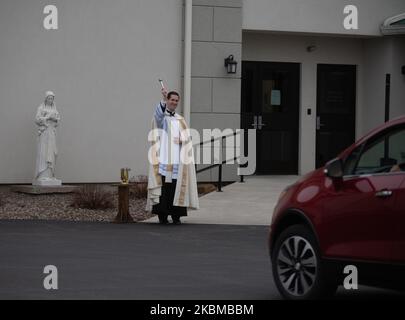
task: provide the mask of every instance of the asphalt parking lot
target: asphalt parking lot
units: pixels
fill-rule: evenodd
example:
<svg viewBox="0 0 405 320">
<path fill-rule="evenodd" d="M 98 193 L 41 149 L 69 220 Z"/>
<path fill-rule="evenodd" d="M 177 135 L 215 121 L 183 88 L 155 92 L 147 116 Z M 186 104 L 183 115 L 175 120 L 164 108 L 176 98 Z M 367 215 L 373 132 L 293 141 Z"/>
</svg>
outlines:
<svg viewBox="0 0 405 320">
<path fill-rule="evenodd" d="M 191 299 L 203 300 L 212 299 L 280 299 L 272 278 L 266 244 L 267 226 L 247 226 L 188 224 L 163 226 L 156 224 L 137 224 L 121 225 L 105 223 L 85 223 L 30 221 L 0 221 L 0 299 L 168 299 L 172 300 Z M 405 297 L 397 292 L 366 288 L 355 293 L 340 290 L 336 298 Z M 46 265 L 55 265 L 58 271 L 58 290 L 46 290 L 43 285 L 43 281 L 46 276 L 43 272 Z"/>
</svg>

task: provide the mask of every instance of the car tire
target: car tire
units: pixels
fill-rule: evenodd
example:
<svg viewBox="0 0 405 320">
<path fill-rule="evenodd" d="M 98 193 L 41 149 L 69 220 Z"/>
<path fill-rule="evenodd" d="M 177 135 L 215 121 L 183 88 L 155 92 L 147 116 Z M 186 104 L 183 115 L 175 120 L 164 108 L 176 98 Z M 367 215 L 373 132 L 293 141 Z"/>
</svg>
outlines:
<svg viewBox="0 0 405 320">
<path fill-rule="evenodd" d="M 275 241 L 271 256 L 273 276 L 277 287 L 282 296 L 287 299 L 293 300 L 317 299 L 330 297 L 335 294 L 337 287 L 336 277 L 330 276 L 334 274 L 328 270 L 321 258 L 320 251 L 317 241 L 312 231 L 304 225 L 293 225 L 284 230 Z"/>
</svg>

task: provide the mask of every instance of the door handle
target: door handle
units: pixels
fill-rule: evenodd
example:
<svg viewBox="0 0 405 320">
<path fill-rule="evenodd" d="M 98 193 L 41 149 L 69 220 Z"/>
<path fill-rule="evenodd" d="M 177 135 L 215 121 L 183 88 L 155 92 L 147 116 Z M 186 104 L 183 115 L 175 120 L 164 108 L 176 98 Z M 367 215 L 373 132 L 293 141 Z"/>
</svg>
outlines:
<svg viewBox="0 0 405 320">
<path fill-rule="evenodd" d="M 257 120 L 257 116 L 254 116 L 254 123 L 250 125 L 252 125 L 254 129 L 257 129 L 258 124 Z"/>
<path fill-rule="evenodd" d="M 261 114 L 258 118 L 258 129 L 261 130 L 263 126 L 265 126 L 267 125 L 262 122 L 262 118 Z"/>
<path fill-rule="evenodd" d="M 384 198 L 392 196 L 393 192 L 390 190 L 385 189 L 380 191 L 379 191 L 375 193 L 376 198 L 377 197 Z"/>
<path fill-rule="evenodd" d="M 316 121 L 316 129 L 319 130 L 320 130 L 322 126 L 324 126 L 323 122 L 322 124 L 321 121 L 320 116 L 317 116 Z"/>
</svg>

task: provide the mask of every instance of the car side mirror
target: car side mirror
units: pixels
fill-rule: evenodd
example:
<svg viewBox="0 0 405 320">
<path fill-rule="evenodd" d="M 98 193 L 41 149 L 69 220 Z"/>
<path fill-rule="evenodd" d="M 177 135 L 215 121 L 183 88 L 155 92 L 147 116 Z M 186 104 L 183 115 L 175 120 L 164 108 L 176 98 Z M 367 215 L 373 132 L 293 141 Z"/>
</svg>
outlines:
<svg viewBox="0 0 405 320">
<path fill-rule="evenodd" d="M 333 179 L 339 179 L 343 178 L 343 163 L 341 159 L 340 158 L 336 158 L 326 163 L 324 171 L 325 175 Z"/>
</svg>

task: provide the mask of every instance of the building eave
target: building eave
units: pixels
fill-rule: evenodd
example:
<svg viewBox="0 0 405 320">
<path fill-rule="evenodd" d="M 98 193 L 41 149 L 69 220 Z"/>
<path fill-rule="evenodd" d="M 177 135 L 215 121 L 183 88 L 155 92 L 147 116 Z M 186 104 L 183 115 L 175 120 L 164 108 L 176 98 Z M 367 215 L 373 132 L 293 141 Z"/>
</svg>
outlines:
<svg viewBox="0 0 405 320">
<path fill-rule="evenodd" d="M 380 27 L 381 33 L 384 35 L 400 35 L 405 34 L 405 24 L 395 24 L 395 23 L 400 21 L 405 20 L 405 13 L 401 14 L 387 18 L 382 24 Z"/>
</svg>

